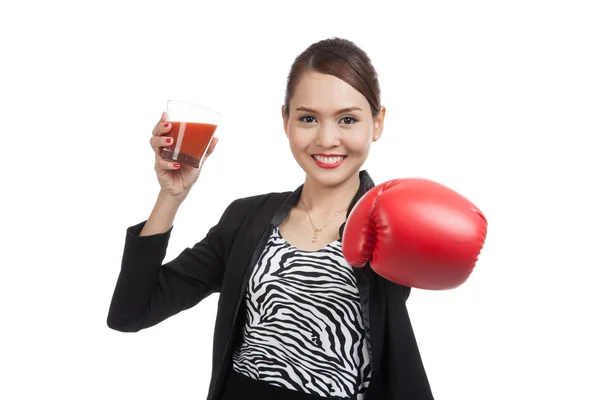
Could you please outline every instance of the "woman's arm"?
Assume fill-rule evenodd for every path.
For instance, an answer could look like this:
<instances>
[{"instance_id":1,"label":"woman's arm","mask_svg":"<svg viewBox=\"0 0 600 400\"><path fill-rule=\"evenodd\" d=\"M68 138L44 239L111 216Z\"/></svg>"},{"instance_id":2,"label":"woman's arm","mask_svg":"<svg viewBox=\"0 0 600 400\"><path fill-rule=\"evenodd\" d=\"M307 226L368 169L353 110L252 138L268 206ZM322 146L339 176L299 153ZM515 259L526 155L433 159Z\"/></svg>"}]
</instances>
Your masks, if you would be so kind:
<instances>
[{"instance_id":1,"label":"woman's arm","mask_svg":"<svg viewBox=\"0 0 600 400\"><path fill-rule=\"evenodd\" d=\"M178 313L195 305L211 294L220 290L225 268L225 256L234 236L229 216L236 202L230 204L217 224L211 228L205 237L191 248L186 248L174 260L162 265L165 256L177 206L171 203L159 201L148 220L127 229L121 268L111 302L106 324L112 329L124 332L135 332L152 326Z\"/></svg>"},{"instance_id":2,"label":"woman's arm","mask_svg":"<svg viewBox=\"0 0 600 400\"><path fill-rule=\"evenodd\" d=\"M176 198L170 195L161 192L158 197L154 207L139 236L148 236L165 233L171 230L176 214L184 200L184 198Z\"/></svg>"}]
</instances>

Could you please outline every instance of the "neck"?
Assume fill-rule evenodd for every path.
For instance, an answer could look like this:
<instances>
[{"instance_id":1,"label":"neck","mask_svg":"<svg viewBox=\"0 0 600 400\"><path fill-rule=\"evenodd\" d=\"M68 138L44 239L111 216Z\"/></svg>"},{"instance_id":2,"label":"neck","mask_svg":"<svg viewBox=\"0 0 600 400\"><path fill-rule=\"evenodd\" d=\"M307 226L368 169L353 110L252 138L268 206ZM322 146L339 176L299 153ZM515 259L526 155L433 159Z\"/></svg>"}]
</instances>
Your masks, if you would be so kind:
<instances>
[{"instance_id":1,"label":"neck","mask_svg":"<svg viewBox=\"0 0 600 400\"><path fill-rule=\"evenodd\" d=\"M309 211L315 214L322 214L335 213L339 211L347 210L359 187L360 183L359 173L358 173L339 185L330 187L324 186L307 176L301 194L302 201Z\"/></svg>"}]
</instances>

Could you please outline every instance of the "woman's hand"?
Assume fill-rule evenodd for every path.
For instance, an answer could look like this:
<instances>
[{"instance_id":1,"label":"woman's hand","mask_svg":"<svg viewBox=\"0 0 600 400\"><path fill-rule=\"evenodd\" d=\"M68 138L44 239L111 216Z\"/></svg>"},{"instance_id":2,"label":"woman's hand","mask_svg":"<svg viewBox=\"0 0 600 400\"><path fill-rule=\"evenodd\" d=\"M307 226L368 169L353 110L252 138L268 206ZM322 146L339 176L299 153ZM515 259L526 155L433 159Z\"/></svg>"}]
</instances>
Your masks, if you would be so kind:
<instances>
[{"instance_id":1,"label":"woman's hand","mask_svg":"<svg viewBox=\"0 0 600 400\"><path fill-rule=\"evenodd\" d=\"M171 130L171 123L166 121L166 114L164 111L159 121L154 127L150 141L150 145L155 153L155 169L162 193L178 198L185 198L198 178L202 167L207 158L214 150L219 139L213 136L205 155L201 161L199 169L195 168L169 160L165 160L160 157L161 148L174 145L174 139L168 134Z\"/></svg>"}]
</instances>

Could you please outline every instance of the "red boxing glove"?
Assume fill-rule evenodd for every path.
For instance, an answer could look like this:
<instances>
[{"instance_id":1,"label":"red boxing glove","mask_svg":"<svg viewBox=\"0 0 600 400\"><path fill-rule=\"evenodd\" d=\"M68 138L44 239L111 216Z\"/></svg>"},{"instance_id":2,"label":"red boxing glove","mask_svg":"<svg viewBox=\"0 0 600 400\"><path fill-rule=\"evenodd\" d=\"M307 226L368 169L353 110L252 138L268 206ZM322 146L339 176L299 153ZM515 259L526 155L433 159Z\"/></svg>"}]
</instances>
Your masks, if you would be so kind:
<instances>
[{"instance_id":1,"label":"red boxing glove","mask_svg":"<svg viewBox=\"0 0 600 400\"><path fill-rule=\"evenodd\" d=\"M343 254L348 263L355 267L363 267L369 260L373 270L386 279L405 286L433 290L451 289L460 286L469 278L482 248L487 234L487 221L481 211L460 194L442 185L426 179L396 179L374 187L359 200L347 219L342 241Z\"/></svg>"}]
</instances>

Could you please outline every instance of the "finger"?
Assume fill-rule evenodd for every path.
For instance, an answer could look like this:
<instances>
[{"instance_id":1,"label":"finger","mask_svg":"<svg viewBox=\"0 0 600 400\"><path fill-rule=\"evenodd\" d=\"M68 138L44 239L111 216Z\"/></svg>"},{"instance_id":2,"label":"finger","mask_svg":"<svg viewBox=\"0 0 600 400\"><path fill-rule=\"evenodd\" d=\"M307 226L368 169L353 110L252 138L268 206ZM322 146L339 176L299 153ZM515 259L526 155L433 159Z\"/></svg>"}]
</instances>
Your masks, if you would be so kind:
<instances>
[{"instance_id":1,"label":"finger","mask_svg":"<svg viewBox=\"0 0 600 400\"><path fill-rule=\"evenodd\" d=\"M152 132L153 137L154 136L159 136L164 134L170 131L172 127L171 123L167 121L163 121L156 124Z\"/></svg>"},{"instance_id":2,"label":"finger","mask_svg":"<svg viewBox=\"0 0 600 400\"><path fill-rule=\"evenodd\" d=\"M213 137L213 138L209 144L208 148L206 152L206 156L211 155L214 150L219 140L218 137Z\"/></svg>"},{"instance_id":3,"label":"finger","mask_svg":"<svg viewBox=\"0 0 600 400\"><path fill-rule=\"evenodd\" d=\"M213 137L213 138L209 144L209 146L203 158L202 159L200 166L201 167L203 166L207 159L214 151L217 144L219 140L217 137Z\"/></svg>"},{"instance_id":4,"label":"finger","mask_svg":"<svg viewBox=\"0 0 600 400\"><path fill-rule=\"evenodd\" d=\"M159 120L155 125L153 131L153 135L155 135L155 131L160 125L164 125L167 121L166 120L167 115L166 112L163 111Z\"/></svg>"},{"instance_id":5,"label":"finger","mask_svg":"<svg viewBox=\"0 0 600 400\"><path fill-rule=\"evenodd\" d=\"M168 136L152 136L150 139L150 144L153 149L158 155L162 147L165 147L172 146L174 142L173 138Z\"/></svg>"},{"instance_id":6,"label":"finger","mask_svg":"<svg viewBox=\"0 0 600 400\"><path fill-rule=\"evenodd\" d=\"M157 158L155 164L155 169L158 173L160 171L164 171L175 170L180 169L180 164L174 161L166 160L165 160L161 158Z\"/></svg>"}]
</instances>

